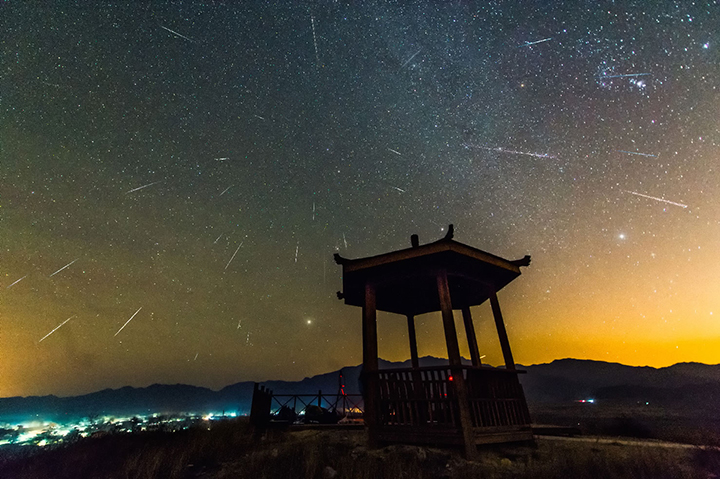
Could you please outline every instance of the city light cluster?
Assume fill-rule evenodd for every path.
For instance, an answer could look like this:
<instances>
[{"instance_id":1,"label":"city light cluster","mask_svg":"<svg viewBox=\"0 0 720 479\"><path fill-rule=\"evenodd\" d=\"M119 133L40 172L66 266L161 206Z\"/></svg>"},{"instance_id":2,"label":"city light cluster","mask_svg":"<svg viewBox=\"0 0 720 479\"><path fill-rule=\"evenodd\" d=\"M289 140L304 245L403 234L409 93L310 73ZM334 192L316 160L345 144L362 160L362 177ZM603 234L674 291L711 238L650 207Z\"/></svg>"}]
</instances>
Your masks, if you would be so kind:
<instances>
[{"instance_id":1,"label":"city light cluster","mask_svg":"<svg viewBox=\"0 0 720 479\"><path fill-rule=\"evenodd\" d=\"M37 446L42 447L76 442L82 438L93 437L100 437L111 434L133 433L147 431L175 432L188 429L209 422L238 417L238 413L211 412L207 413L165 414L135 415L131 417L88 417L65 423L42 421L28 421L15 425L5 423L0 425L0 451L3 446L13 445L18 446Z\"/></svg>"}]
</instances>

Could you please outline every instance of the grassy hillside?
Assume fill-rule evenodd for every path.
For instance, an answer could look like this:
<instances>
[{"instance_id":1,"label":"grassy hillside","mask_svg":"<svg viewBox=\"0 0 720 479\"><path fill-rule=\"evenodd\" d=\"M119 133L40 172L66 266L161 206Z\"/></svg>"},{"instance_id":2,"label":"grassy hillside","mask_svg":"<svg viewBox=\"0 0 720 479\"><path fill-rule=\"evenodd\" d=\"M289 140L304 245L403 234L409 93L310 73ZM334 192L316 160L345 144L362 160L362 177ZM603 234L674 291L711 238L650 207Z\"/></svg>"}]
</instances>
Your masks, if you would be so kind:
<instances>
[{"instance_id":1,"label":"grassy hillside","mask_svg":"<svg viewBox=\"0 0 720 479\"><path fill-rule=\"evenodd\" d=\"M611 477L654 478L688 478L709 477L720 470L720 453L714 450L686 449L550 440L538 440L536 445L507 445L481 449L481 459L476 462L465 461L457 451L413 446L390 446L375 450L366 448L364 431L314 430L268 434L265 438L254 438L246 423L240 420L214 422L211 428L199 428L173 433L140 433L83 439L71 445L40 451L28 456L28 451L0 459L0 477L27 478L178 478L322 478L375 479L403 477L417 479L442 477L449 478L606 478Z\"/></svg>"}]
</instances>

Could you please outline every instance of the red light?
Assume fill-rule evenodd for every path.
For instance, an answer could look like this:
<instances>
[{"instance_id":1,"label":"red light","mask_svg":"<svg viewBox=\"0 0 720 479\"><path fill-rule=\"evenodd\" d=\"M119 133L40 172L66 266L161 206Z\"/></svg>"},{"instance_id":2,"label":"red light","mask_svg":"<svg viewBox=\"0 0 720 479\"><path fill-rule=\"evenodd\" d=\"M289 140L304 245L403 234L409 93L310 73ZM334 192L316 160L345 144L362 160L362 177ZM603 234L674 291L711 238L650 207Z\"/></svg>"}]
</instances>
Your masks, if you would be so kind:
<instances>
[{"instance_id":1,"label":"red light","mask_svg":"<svg viewBox=\"0 0 720 479\"><path fill-rule=\"evenodd\" d=\"M453 379L453 376L449 376L448 379L449 381L453 381L454 377Z\"/></svg>"}]
</instances>

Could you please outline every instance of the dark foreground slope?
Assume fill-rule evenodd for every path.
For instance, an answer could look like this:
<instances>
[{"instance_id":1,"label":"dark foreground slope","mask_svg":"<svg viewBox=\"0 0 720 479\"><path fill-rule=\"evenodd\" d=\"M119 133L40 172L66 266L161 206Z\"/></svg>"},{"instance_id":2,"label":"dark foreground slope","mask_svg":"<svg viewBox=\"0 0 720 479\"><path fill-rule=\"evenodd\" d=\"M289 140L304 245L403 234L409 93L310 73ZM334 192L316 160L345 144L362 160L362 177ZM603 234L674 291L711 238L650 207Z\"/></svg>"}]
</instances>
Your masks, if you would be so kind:
<instances>
[{"instance_id":1,"label":"dark foreground slope","mask_svg":"<svg viewBox=\"0 0 720 479\"><path fill-rule=\"evenodd\" d=\"M83 440L68 446L39 452L31 457L5 457L0 460L0 476L21 479L49 478L67 479L96 478L265 478L269 479L302 478L393 479L402 477L415 479L436 478L578 478L696 478L711 477L720 470L720 453L716 450L670 448L652 445L640 446L563 441L539 439L535 445L508 445L481 449L479 461L466 462L457 451L413 446L391 446L374 450L366 448L364 431L312 430L293 432L278 432L260 439L254 437L243 420L227 420L205 427L174 433L146 433L115 435Z\"/></svg>"}]
</instances>

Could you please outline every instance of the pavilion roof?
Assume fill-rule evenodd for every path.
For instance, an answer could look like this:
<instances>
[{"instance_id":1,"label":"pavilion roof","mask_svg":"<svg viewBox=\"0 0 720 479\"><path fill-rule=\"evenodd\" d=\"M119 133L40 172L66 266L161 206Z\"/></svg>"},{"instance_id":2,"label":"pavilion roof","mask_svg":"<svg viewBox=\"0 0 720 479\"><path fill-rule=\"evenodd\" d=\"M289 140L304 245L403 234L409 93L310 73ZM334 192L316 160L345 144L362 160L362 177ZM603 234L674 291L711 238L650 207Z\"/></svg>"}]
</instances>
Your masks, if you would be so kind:
<instances>
[{"instance_id":1,"label":"pavilion roof","mask_svg":"<svg viewBox=\"0 0 720 479\"><path fill-rule=\"evenodd\" d=\"M500 290L521 274L520 267L529 265L531 257L511 261L453 240L452 224L447 236L439 241L369 257L354 259L347 259L335 254L335 261L343 266L343 292L338 294L349 305L364 306L365 283L374 283L376 290L376 310L408 315L416 315L440 310L436 279L438 272L444 268L447 272L453 310L480 304L487 300L492 293Z\"/></svg>"}]
</instances>

